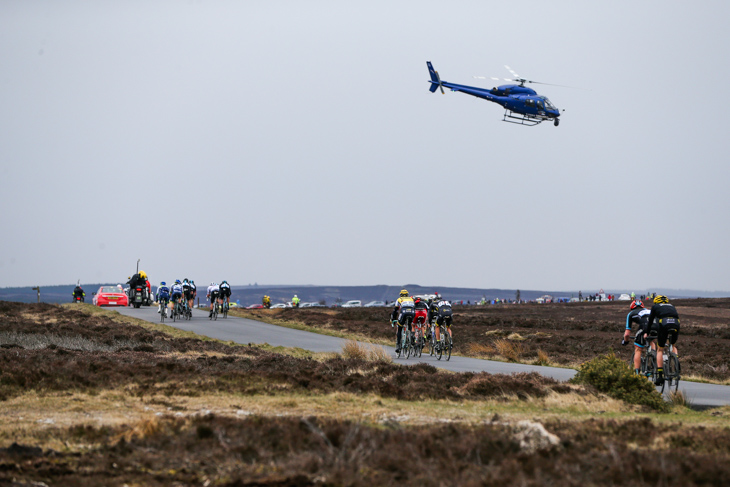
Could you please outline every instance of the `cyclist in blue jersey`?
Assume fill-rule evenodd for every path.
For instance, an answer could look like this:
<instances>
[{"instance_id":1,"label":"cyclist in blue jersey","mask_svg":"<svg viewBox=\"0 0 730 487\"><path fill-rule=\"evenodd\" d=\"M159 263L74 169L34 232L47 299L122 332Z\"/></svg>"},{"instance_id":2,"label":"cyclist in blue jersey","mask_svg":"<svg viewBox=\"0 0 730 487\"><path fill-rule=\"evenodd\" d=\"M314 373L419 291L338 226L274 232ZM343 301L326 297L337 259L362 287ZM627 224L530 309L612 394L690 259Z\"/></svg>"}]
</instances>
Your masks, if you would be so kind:
<instances>
[{"instance_id":1,"label":"cyclist in blue jersey","mask_svg":"<svg viewBox=\"0 0 730 487\"><path fill-rule=\"evenodd\" d=\"M170 295L170 290L164 281L161 281L157 289L155 299L158 303L158 313L160 313L163 305L166 307L169 301Z\"/></svg>"},{"instance_id":2,"label":"cyclist in blue jersey","mask_svg":"<svg viewBox=\"0 0 730 487\"><path fill-rule=\"evenodd\" d=\"M173 304L173 310L176 303L183 299L183 289L181 281L177 279L171 288L171 301Z\"/></svg>"},{"instance_id":3,"label":"cyclist in blue jersey","mask_svg":"<svg viewBox=\"0 0 730 487\"><path fill-rule=\"evenodd\" d=\"M636 299L630 303L630 311L627 316L624 337L624 344L629 339L633 323L638 325L639 327L635 335L634 347L635 346L633 362L635 371L635 374L639 374L640 370L642 349L648 345L647 336L650 330L649 323L649 319L650 311L645 308L641 300ZM653 343L652 348L657 347Z\"/></svg>"}]
</instances>

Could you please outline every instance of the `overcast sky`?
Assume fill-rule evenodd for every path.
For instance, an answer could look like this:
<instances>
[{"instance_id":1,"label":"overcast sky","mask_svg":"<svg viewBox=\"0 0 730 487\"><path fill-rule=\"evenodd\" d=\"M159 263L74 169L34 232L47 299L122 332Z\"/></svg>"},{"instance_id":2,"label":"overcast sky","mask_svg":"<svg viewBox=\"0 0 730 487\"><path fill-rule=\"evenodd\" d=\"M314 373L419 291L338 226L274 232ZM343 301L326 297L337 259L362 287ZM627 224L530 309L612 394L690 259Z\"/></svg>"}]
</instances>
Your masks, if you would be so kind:
<instances>
[{"instance_id":1,"label":"overcast sky","mask_svg":"<svg viewBox=\"0 0 730 487\"><path fill-rule=\"evenodd\" d=\"M407 284L470 287L574 290L672 288L728 291L730 182L726 86L730 80L730 1L503 2L479 1L51 1L5 0L0 5L0 287L125 281L139 263L153 282L188 277L200 284L226 279L233 284ZM563 113L560 126L523 127L502 122L503 108L460 93L428 93L428 60L446 81L491 87L495 82L473 79L473 75L509 77L505 63L528 79L587 88L538 87Z\"/></svg>"}]
</instances>

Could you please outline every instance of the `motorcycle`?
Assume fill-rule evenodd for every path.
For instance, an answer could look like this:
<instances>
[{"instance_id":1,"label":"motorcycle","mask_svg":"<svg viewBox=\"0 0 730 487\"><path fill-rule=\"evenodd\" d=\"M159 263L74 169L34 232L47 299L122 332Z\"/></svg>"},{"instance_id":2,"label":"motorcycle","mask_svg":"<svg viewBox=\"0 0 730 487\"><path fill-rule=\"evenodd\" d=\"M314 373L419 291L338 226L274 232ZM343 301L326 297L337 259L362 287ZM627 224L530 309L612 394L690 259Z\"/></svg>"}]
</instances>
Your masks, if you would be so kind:
<instances>
[{"instance_id":1,"label":"motorcycle","mask_svg":"<svg viewBox=\"0 0 730 487\"><path fill-rule=\"evenodd\" d=\"M140 308L140 306L148 302L149 299L146 287L142 286L136 286L132 291L131 301L134 308Z\"/></svg>"},{"instance_id":2,"label":"motorcycle","mask_svg":"<svg viewBox=\"0 0 730 487\"><path fill-rule=\"evenodd\" d=\"M82 303L84 302L84 298L85 297L76 295L74 296L73 297L73 303Z\"/></svg>"}]
</instances>

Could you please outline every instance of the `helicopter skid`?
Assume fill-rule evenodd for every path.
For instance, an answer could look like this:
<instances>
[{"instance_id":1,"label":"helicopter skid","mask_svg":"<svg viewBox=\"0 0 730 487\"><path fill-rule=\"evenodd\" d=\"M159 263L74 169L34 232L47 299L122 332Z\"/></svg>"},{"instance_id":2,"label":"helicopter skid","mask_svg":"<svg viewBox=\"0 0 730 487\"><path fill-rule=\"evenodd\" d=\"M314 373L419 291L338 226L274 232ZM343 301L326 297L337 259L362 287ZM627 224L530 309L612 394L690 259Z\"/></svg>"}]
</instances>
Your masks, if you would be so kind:
<instances>
[{"instance_id":1,"label":"helicopter skid","mask_svg":"<svg viewBox=\"0 0 730 487\"><path fill-rule=\"evenodd\" d=\"M527 126L534 126L542 122L550 119L550 117L543 116L537 115L528 115L515 112L507 109L504 115L503 121L510 123L519 124Z\"/></svg>"}]
</instances>

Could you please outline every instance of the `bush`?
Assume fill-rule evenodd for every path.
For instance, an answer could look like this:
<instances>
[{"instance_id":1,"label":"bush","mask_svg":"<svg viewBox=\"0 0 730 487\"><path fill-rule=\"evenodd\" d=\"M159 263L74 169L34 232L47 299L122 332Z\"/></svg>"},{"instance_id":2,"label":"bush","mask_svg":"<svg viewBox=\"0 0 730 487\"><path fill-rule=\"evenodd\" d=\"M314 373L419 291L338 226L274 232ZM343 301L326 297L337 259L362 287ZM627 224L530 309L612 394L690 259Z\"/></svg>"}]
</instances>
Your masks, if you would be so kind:
<instances>
[{"instance_id":1,"label":"bush","mask_svg":"<svg viewBox=\"0 0 730 487\"><path fill-rule=\"evenodd\" d=\"M664 400L653 384L645 378L635 374L629 366L612 352L606 355L598 357L582 365L571 382L579 384L588 384L612 397L632 404L643 405L660 412L669 412L669 406Z\"/></svg>"}]
</instances>

